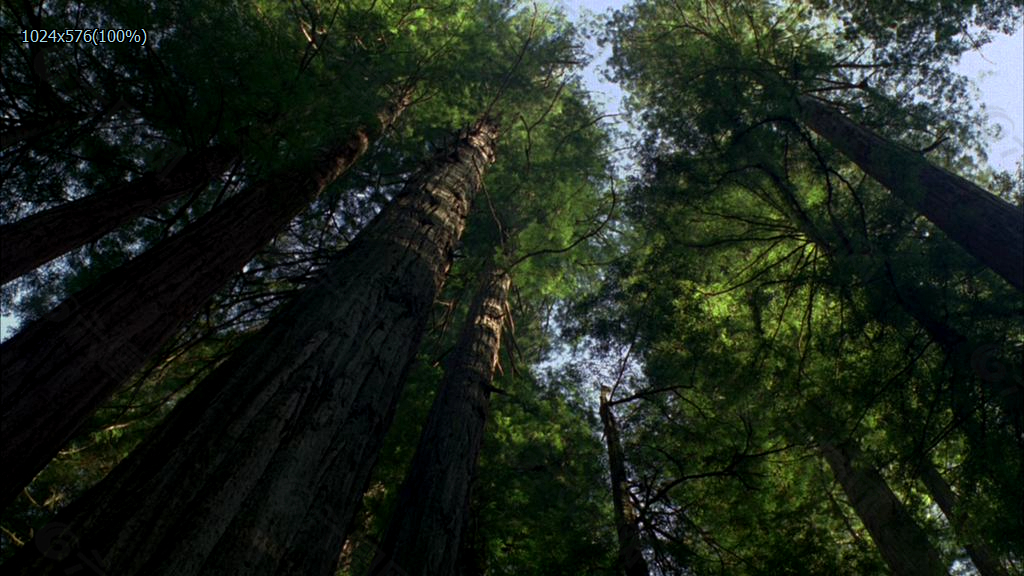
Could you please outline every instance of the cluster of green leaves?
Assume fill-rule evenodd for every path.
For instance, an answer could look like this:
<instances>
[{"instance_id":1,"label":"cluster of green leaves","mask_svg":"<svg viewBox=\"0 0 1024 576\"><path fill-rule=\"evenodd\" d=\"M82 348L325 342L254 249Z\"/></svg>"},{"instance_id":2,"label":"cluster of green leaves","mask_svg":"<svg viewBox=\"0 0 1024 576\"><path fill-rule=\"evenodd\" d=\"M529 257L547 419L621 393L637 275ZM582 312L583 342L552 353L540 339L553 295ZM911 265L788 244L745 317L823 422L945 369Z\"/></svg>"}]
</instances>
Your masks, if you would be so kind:
<instances>
[{"instance_id":1,"label":"cluster of green leaves","mask_svg":"<svg viewBox=\"0 0 1024 576\"><path fill-rule=\"evenodd\" d=\"M636 239L626 241L629 256L612 268L606 284L580 297L564 316L568 336L596 338L600 354L628 348L643 376L618 380L616 400L649 556L664 572L725 573L881 573L886 568L816 452L818 440L854 438L952 564L964 560L963 544L984 539L1004 558L1021 558L1019 539L1021 496L1012 477L1021 473L1019 371L1022 346L1019 296L801 127L793 104L798 93L824 97L857 120L915 149L931 146L932 161L989 182L992 177L971 154L985 135L970 113L965 81L949 71L950 55L963 50L962 37L897 60L898 46L866 20L878 17L923 34L903 4L879 8L869 3L818 3L815 15L806 4L654 0L632 4L610 18L614 76L629 89L629 105L645 129L644 170L626 200ZM933 510L918 476L923 462L936 462L961 498L967 525L954 528ZM982 19L1000 30L1020 8L1001 4ZM963 7L929 8L928 13L951 23L963 23ZM848 34L837 33L835 23L845 18Z\"/></svg>"}]
</instances>

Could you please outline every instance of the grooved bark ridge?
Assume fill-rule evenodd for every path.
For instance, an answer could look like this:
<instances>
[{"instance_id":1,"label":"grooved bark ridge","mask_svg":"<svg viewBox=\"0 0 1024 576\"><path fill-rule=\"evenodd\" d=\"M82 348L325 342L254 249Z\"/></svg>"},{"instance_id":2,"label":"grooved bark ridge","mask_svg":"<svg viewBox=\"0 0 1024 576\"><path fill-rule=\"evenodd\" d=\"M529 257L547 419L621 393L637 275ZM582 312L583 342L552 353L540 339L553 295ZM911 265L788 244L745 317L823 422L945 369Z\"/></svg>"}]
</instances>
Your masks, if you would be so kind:
<instances>
[{"instance_id":1,"label":"grooved bark ridge","mask_svg":"<svg viewBox=\"0 0 1024 576\"><path fill-rule=\"evenodd\" d=\"M484 169L492 160L496 129L486 121L463 135L449 154L434 161L326 268L319 282L282 307L266 327L205 379L132 454L95 488L69 506L49 529L62 532L62 546L55 548L51 539L37 539L14 558L9 572L38 575L69 573L85 556L101 558L104 572L121 576L262 575L334 575L351 518L360 503L400 393L405 374L422 336L433 300L442 285L474 194L480 188Z\"/></svg>"},{"instance_id":2,"label":"grooved bark ridge","mask_svg":"<svg viewBox=\"0 0 1024 576\"><path fill-rule=\"evenodd\" d=\"M449 358L441 387L433 404L419 441L411 466L400 490L396 508L369 572L370 576L393 575L396 568L407 576L455 576L461 536L467 520L471 483L483 438L491 385L499 356L502 328L506 313L510 278L503 270L490 269L483 274L455 348Z\"/></svg>"}]
</instances>

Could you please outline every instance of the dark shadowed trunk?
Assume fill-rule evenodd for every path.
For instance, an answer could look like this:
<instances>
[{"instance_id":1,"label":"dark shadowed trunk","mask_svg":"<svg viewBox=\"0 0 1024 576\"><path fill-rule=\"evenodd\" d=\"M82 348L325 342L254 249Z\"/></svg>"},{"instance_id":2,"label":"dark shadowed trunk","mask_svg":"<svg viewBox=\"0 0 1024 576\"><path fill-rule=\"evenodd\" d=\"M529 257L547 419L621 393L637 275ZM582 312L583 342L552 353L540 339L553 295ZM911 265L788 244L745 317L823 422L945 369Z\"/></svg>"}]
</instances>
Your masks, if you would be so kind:
<instances>
[{"instance_id":1,"label":"dark shadowed trunk","mask_svg":"<svg viewBox=\"0 0 1024 576\"><path fill-rule=\"evenodd\" d=\"M475 489L471 488L470 500L466 523L461 536L456 571L457 576L485 576L487 572L487 560L485 548L485 539L481 533L480 507L474 493ZM476 486L477 475L473 477L472 485Z\"/></svg>"},{"instance_id":2,"label":"dark shadowed trunk","mask_svg":"<svg viewBox=\"0 0 1024 576\"><path fill-rule=\"evenodd\" d=\"M930 576L949 575L937 551L921 528L892 491L879 472L865 463L858 447L852 443L821 442L819 446L822 454L847 497L850 504L868 531L885 562L896 576Z\"/></svg>"},{"instance_id":3,"label":"dark shadowed trunk","mask_svg":"<svg viewBox=\"0 0 1024 576\"><path fill-rule=\"evenodd\" d=\"M397 569L407 576L455 576L461 538L468 514L470 487L483 438L492 380L497 365L510 281L508 274L499 270L487 270L483 275L455 348L448 360L443 381L424 427L410 468L399 493L397 505L369 572L369 576L385 576Z\"/></svg>"},{"instance_id":4,"label":"dark shadowed trunk","mask_svg":"<svg viewBox=\"0 0 1024 576\"><path fill-rule=\"evenodd\" d=\"M629 496L625 462L618 426L609 403L610 388L602 388L599 410L608 451L616 529L619 544L618 557L621 568L627 576L649 576L650 572L642 552L638 518Z\"/></svg>"},{"instance_id":5,"label":"dark shadowed trunk","mask_svg":"<svg viewBox=\"0 0 1024 576\"><path fill-rule=\"evenodd\" d=\"M448 152L426 167L325 270L319 283L305 290L275 314L270 323L197 386L152 435L96 487L77 500L14 559L9 574L67 574L81 566L84 558L103 561L105 573L121 576L260 575L333 575L354 513L362 499L409 366L423 334L434 299L445 278L473 196L481 186L484 168L493 160L494 126L485 122L463 134Z\"/></svg>"},{"instance_id":6,"label":"dark shadowed trunk","mask_svg":"<svg viewBox=\"0 0 1024 576\"><path fill-rule=\"evenodd\" d=\"M67 299L48 314L30 324L0 347L0 375L2 382L2 449L6 470L0 481L0 505L8 502L43 468L92 412L141 367L199 308L333 181L346 171L364 153L380 127L359 129L324 153L314 164L278 174L233 197L173 237L162 242L135 259L102 277L96 284ZM402 107L386 114L381 125L388 125Z\"/></svg>"},{"instance_id":7,"label":"dark shadowed trunk","mask_svg":"<svg viewBox=\"0 0 1024 576\"><path fill-rule=\"evenodd\" d=\"M226 170L235 158L235 152L224 147L214 147L183 154L159 171L147 173L140 177L106 192L93 194L31 215L21 220L0 227L0 283L9 281L69 251L96 240L123 224L176 198L196 193L206 188L212 178Z\"/></svg>"},{"instance_id":8,"label":"dark shadowed trunk","mask_svg":"<svg viewBox=\"0 0 1024 576\"><path fill-rule=\"evenodd\" d=\"M949 485L926 455L919 466L919 477L925 485L932 499L940 508L955 532L962 534L962 529L965 519L959 508L956 496ZM997 558L983 541L968 538L969 542L964 542L964 547L981 576L1007 576L1007 573Z\"/></svg>"},{"instance_id":9,"label":"dark shadowed trunk","mask_svg":"<svg viewBox=\"0 0 1024 576\"><path fill-rule=\"evenodd\" d=\"M904 202L913 207L981 262L1000 275L1019 290L1024 290L1024 212L967 180L931 164L921 155L905 148L851 121L838 111L809 97L800 97L801 120L809 127Z\"/></svg>"}]
</instances>

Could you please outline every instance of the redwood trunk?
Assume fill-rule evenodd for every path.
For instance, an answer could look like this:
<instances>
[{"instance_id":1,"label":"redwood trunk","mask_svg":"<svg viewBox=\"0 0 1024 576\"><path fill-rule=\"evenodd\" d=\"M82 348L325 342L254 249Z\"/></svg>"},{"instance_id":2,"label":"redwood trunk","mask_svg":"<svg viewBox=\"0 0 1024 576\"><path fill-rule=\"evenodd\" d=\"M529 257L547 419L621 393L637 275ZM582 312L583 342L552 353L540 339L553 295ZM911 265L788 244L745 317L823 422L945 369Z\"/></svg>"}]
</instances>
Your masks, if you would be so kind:
<instances>
[{"instance_id":1,"label":"redwood trunk","mask_svg":"<svg viewBox=\"0 0 1024 576\"><path fill-rule=\"evenodd\" d=\"M312 166L279 174L226 201L192 225L100 279L97 284L67 299L52 311L26 327L0 347L0 373L2 384L2 445L6 471L0 482L0 505L8 502L42 469L88 417L149 359L199 308L326 187L349 168L364 153L376 130L361 129L327 152Z\"/></svg>"},{"instance_id":2,"label":"redwood trunk","mask_svg":"<svg viewBox=\"0 0 1024 576\"><path fill-rule=\"evenodd\" d=\"M619 544L618 556L621 567L627 576L649 576L650 572L642 552L639 526L637 516L629 497L624 455L617 423L609 403L609 390L606 388L602 390L599 409L608 451L617 537Z\"/></svg>"},{"instance_id":3,"label":"redwood trunk","mask_svg":"<svg viewBox=\"0 0 1024 576\"><path fill-rule=\"evenodd\" d=\"M510 279L504 271L492 270L485 273L445 372L445 376L424 428L409 471L398 496L398 504L369 572L369 576L385 576L397 569L406 576L455 576L461 536L468 516L470 488L483 438L491 385L499 355L502 326L505 316Z\"/></svg>"},{"instance_id":4,"label":"redwood trunk","mask_svg":"<svg viewBox=\"0 0 1024 576\"><path fill-rule=\"evenodd\" d=\"M483 124L461 137L450 154L430 165L327 267L319 283L307 289L277 312L269 324L199 385L149 438L103 481L57 517L58 524L44 527L13 562L21 574L66 574L81 567L84 558L102 561L102 571L120 576L261 575L334 575L348 527L366 488L407 371L425 329L432 303L444 280L473 196L481 185L483 170L493 157L494 127ZM46 536L63 532L62 542Z\"/></svg>"},{"instance_id":5,"label":"redwood trunk","mask_svg":"<svg viewBox=\"0 0 1024 576\"><path fill-rule=\"evenodd\" d=\"M820 445L822 455L830 467L856 513L868 531L885 562L896 576L946 576L948 572L927 536L891 490L885 480L878 471L865 465L858 448L851 443L839 444L823 441Z\"/></svg>"},{"instance_id":6,"label":"redwood trunk","mask_svg":"<svg viewBox=\"0 0 1024 576\"><path fill-rule=\"evenodd\" d=\"M0 226L0 260L2 264L0 283L8 282L67 252L97 239L132 219L176 198L192 194L205 188L213 177L226 170L236 155L231 151L221 146L188 153L174 161L159 172L150 172L131 182L120 185L108 192L93 194L32 215L13 223Z\"/></svg>"},{"instance_id":7,"label":"redwood trunk","mask_svg":"<svg viewBox=\"0 0 1024 576\"><path fill-rule=\"evenodd\" d=\"M905 148L853 122L836 110L811 98L800 96L801 119L808 126L903 201L912 206L971 254L1018 289L1024 291L1024 212L967 180L931 164L921 155Z\"/></svg>"},{"instance_id":8,"label":"redwood trunk","mask_svg":"<svg viewBox=\"0 0 1024 576\"><path fill-rule=\"evenodd\" d=\"M958 509L957 499L951 488L932 463L926 459L922 464L920 471L920 477L933 500L940 508L955 532L962 533L963 515ZM980 541L964 543L964 547L981 576L1007 576L1007 572L985 543Z\"/></svg>"}]
</instances>

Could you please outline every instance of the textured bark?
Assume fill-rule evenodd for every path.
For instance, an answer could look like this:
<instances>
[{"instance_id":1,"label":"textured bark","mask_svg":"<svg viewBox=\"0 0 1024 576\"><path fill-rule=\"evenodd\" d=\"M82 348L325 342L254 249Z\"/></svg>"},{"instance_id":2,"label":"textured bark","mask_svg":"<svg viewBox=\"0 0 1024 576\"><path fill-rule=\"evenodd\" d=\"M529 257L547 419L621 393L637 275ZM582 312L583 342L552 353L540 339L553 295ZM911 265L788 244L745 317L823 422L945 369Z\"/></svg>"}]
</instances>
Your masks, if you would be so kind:
<instances>
[{"instance_id":1,"label":"textured bark","mask_svg":"<svg viewBox=\"0 0 1024 576\"><path fill-rule=\"evenodd\" d=\"M959 508L956 496L949 485L932 463L926 459L920 464L919 475L933 500L939 507L956 532L960 533L965 519ZM964 547L981 576L1007 576L1007 572L984 542L977 540L964 543Z\"/></svg>"},{"instance_id":2,"label":"textured bark","mask_svg":"<svg viewBox=\"0 0 1024 576\"><path fill-rule=\"evenodd\" d=\"M277 174L230 199L176 235L101 278L96 284L64 301L51 312L27 326L0 347L0 380L2 384L2 447L6 470L0 482L0 505L9 502L59 450L88 416L134 373L215 293L329 184L342 174L364 153L379 127L358 130L322 155L313 165ZM388 123L394 116L390 111L385 119Z\"/></svg>"},{"instance_id":3,"label":"textured bark","mask_svg":"<svg viewBox=\"0 0 1024 576\"><path fill-rule=\"evenodd\" d=\"M510 281L508 274L499 270L489 270L484 274L456 346L446 366L444 378L423 430L408 473L399 492L398 503L369 572L369 576L385 576L397 569L406 576L455 576L461 537L468 517L470 488L483 438L491 385L498 360Z\"/></svg>"},{"instance_id":4,"label":"textured bark","mask_svg":"<svg viewBox=\"0 0 1024 576\"><path fill-rule=\"evenodd\" d=\"M948 575L947 570L927 536L891 490L885 480L878 471L864 464L858 448L852 443L821 442L820 446L821 452L847 497L850 504L867 529L885 562L896 576L929 576Z\"/></svg>"},{"instance_id":5,"label":"textured bark","mask_svg":"<svg viewBox=\"0 0 1024 576\"><path fill-rule=\"evenodd\" d=\"M801 119L808 126L903 201L913 207L971 254L1018 289L1024 291L1024 212L967 180L931 164L921 155L905 148L849 120L838 111L811 98L800 96Z\"/></svg>"},{"instance_id":6,"label":"textured bark","mask_svg":"<svg viewBox=\"0 0 1024 576\"><path fill-rule=\"evenodd\" d=\"M617 537L619 544L618 557L621 568L627 576L649 576L650 571L642 552L639 526L636 513L628 494L628 485L625 467L625 460L617 423L609 403L610 389L602 388L599 410L608 451Z\"/></svg>"},{"instance_id":7,"label":"textured bark","mask_svg":"<svg viewBox=\"0 0 1024 576\"><path fill-rule=\"evenodd\" d=\"M13 223L0 226L0 263L0 283L9 281L71 250L98 239L121 225L174 199L200 191L206 187L212 178L226 170L235 157L235 152L224 147L214 147L187 153L159 171L148 173L137 179L106 192L94 194L32 215Z\"/></svg>"},{"instance_id":8,"label":"textured bark","mask_svg":"<svg viewBox=\"0 0 1024 576\"><path fill-rule=\"evenodd\" d=\"M303 291L274 316L268 325L201 383L151 436L104 480L57 517L57 524L39 530L37 538L12 560L8 573L41 575L70 573L87 558L105 559L101 569L117 576L261 575L265 574L334 575L350 522L366 488L407 371L425 327L433 301L444 280L473 196L480 186L484 167L493 160L494 127L484 122L458 140L452 152L426 169L327 267L319 283ZM59 532L65 536L59 545L45 535Z\"/></svg>"}]
</instances>

